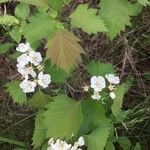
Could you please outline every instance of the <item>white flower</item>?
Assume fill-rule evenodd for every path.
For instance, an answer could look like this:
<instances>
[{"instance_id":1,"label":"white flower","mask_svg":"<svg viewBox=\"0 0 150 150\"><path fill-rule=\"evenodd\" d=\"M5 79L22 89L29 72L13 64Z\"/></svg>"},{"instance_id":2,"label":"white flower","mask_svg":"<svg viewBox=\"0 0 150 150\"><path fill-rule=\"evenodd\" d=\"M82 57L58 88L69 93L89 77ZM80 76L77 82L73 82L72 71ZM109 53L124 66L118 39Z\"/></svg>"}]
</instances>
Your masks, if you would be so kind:
<instances>
[{"instance_id":1,"label":"white flower","mask_svg":"<svg viewBox=\"0 0 150 150\"><path fill-rule=\"evenodd\" d=\"M25 43L20 43L16 49L18 51L24 53L30 50L31 48L29 43L23 44Z\"/></svg>"},{"instance_id":2,"label":"white flower","mask_svg":"<svg viewBox=\"0 0 150 150\"><path fill-rule=\"evenodd\" d=\"M94 91L94 94L90 97L95 100L100 100L101 96L99 93L100 92Z\"/></svg>"},{"instance_id":3,"label":"white flower","mask_svg":"<svg viewBox=\"0 0 150 150\"><path fill-rule=\"evenodd\" d=\"M89 86L85 85L86 86L82 87L84 92L88 92L89 90Z\"/></svg>"},{"instance_id":4,"label":"white flower","mask_svg":"<svg viewBox=\"0 0 150 150\"><path fill-rule=\"evenodd\" d=\"M17 69L20 74L21 74L23 78L28 79L28 75L30 75L34 78L35 78L37 74L36 73L33 69L32 67L27 67L29 68L24 67L26 68L19 68Z\"/></svg>"},{"instance_id":5,"label":"white flower","mask_svg":"<svg viewBox=\"0 0 150 150\"><path fill-rule=\"evenodd\" d=\"M109 95L112 99L115 99L116 96L114 92L110 92Z\"/></svg>"},{"instance_id":6,"label":"white flower","mask_svg":"<svg viewBox=\"0 0 150 150\"><path fill-rule=\"evenodd\" d=\"M110 83L111 84L115 84L116 85L120 83L120 81L119 77L114 75L115 74L106 74L105 76Z\"/></svg>"},{"instance_id":7,"label":"white flower","mask_svg":"<svg viewBox=\"0 0 150 150\"><path fill-rule=\"evenodd\" d=\"M81 136L78 140L77 142L79 146L83 146L85 143L84 138Z\"/></svg>"},{"instance_id":8,"label":"white flower","mask_svg":"<svg viewBox=\"0 0 150 150\"><path fill-rule=\"evenodd\" d=\"M32 81L29 81L25 79L26 80L23 80L20 84L20 88L23 89L24 94L25 93L34 92L35 91L36 83Z\"/></svg>"},{"instance_id":9,"label":"white flower","mask_svg":"<svg viewBox=\"0 0 150 150\"><path fill-rule=\"evenodd\" d=\"M41 71L38 76L38 84L44 88L47 88L48 86L51 82L51 76L48 74L43 74L43 72Z\"/></svg>"},{"instance_id":10,"label":"white flower","mask_svg":"<svg viewBox=\"0 0 150 150\"><path fill-rule=\"evenodd\" d=\"M106 83L104 78L101 76L95 77L97 76L93 76L91 79L91 88L95 89L93 90L98 92L102 91L102 89L106 87Z\"/></svg>"},{"instance_id":11,"label":"white flower","mask_svg":"<svg viewBox=\"0 0 150 150\"><path fill-rule=\"evenodd\" d=\"M24 68L26 64L27 65L29 62L29 58L27 54L23 54L17 58L17 63L18 61L17 67L20 68Z\"/></svg>"},{"instance_id":12,"label":"white flower","mask_svg":"<svg viewBox=\"0 0 150 150\"><path fill-rule=\"evenodd\" d=\"M38 66L42 60L41 54L39 52L31 51L29 53L29 61L36 66Z\"/></svg>"}]
</instances>

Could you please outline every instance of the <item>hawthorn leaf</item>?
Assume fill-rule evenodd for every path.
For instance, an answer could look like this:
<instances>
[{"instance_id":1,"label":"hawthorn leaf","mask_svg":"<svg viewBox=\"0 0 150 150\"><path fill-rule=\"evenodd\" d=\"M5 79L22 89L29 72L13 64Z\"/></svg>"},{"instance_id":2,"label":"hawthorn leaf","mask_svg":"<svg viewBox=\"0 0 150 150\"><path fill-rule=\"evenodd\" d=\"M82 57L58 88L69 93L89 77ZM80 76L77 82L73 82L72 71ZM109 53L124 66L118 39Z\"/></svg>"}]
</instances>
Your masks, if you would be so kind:
<instances>
[{"instance_id":1,"label":"hawthorn leaf","mask_svg":"<svg viewBox=\"0 0 150 150\"><path fill-rule=\"evenodd\" d=\"M90 74L94 76L94 75L99 76L105 76L106 74L115 73L115 70L113 65L109 63L105 63L98 61L94 61L90 62L87 66L87 70Z\"/></svg>"},{"instance_id":2,"label":"hawthorn leaf","mask_svg":"<svg viewBox=\"0 0 150 150\"><path fill-rule=\"evenodd\" d=\"M102 32L106 32L108 31L103 21L100 17L101 16L96 15L97 11L96 9L89 8L88 10L88 5L86 4L83 5L79 5L76 9L70 16L71 20L71 24L74 29L74 27L76 28L80 28L84 31L90 34L93 33Z\"/></svg>"},{"instance_id":3,"label":"hawthorn leaf","mask_svg":"<svg viewBox=\"0 0 150 150\"><path fill-rule=\"evenodd\" d=\"M81 56L79 55L85 52L79 44L79 39L73 34L65 30L60 30L58 31L57 31L53 37L54 38L49 39L46 46L47 50L47 57L49 60L50 58L52 63L57 65L60 69L63 69L68 71L71 67L81 61Z\"/></svg>"},{"instance_id":4,"label":"hawthorn leaf","mask_svg":"<svg viewBox=\"0 0 150 150\"><path fill-rule=\"evenodd\" d=\"M39 111L37 115L36 114L35 123L35 127L32 139L33 143L32 143L34 146L34 148L37 148L41 146L46 138L46 130L44 124L44 120L43 111Z\"/></svg>"},{"instance_id":5,"label":"hawthorn leaf","mask_svg":"<svg viewBox=\"0 0 150 150\"><path fill-rule=\"evenodd\" d=\"M110 128L110 121L108 120L102 120L102 123L92 132L88 135L84 136L85 138L85 142L88 148L88 150L104 150L104 148L107 142L108 136L109 138Z\"/></svg>"},{"instance_id":6,"label":"hawthorn leaf","mask_svg":"<svg viewBox=\"0 0 150 150\"><path fill-rule=\"evenodd\" d=\"M47 108L49 109L45 112L45 123L44 121L47 131L47 137L50 138L52 137L56 139L58 138L63 139L69 140L73 137L72 136L76 137L82 123L83 119L81 107L81 102L78 102L64 95L59 95L61 96L54 97L54 102L48 104Z\"/></svg>"},{"instance_id":7,"label":"hawthorn leaf","mask_svg":"<svg viewBox=\"0 0 150 150\"><path fill-rule=\"evenodd\" d=\"M20 5L19 3L15 9L15 16L20 19L25 19L29 16L30 10L30 8L28 4L20 3Z\"/></svg>"},{"instance_id":8,"label":"hawthorn leaf","mask_svg":"<svg viewBox=\"0 0 150 150\"><path fill-rule=\"evenodd\" d=\"M10 95L13 99L13 101L21 105L22 105L27 102L27 96L26 95L20 87L19 88L20 81L10 81L12 82L8 82L5 86L7 87L7 90L6 90Z\"/></svg>"},{"instance_id":9,"label":"hawthorn leaf","mask_svg":"<svg viewBox=\"0 0 150 150\"><path fill-rule=\"evenodd\" d=\"M70 2L72 0L49 0L50 9L51 7L53 10L60 11L61 9L62 8Z\"/></svg>"},{"instance_id":10,"label":"hawthorn leaf","mask_svg":"<svg viewBox=\"0 0 150 150\"><path fill-rule=\"evenodd\" d=\"M141 146L139 142L137 142L134 148L134 150L141 150Z\"/></svg>"},{"instance_id":11,"label":"hawthorn leaf","mask_svg":"<svg viewBox=\"0 0 150 150\"><path fill-rule=\"evenodd\" d=\"M29 22L31 22L24 27L24 31L23 32L28 42L33 43L31 44L38 42L43 38L48 38L52 36L54 32L58 30L57 28L59 27L60 23L61 22L58 22L54 19L51 17L51 15L45 12L39 12L34 15L33 15L29 18Z\"/></svg>"},{"instance_id":12,"label":"hawthorn leaf","mask_svg":"<svg viewBox=\"0 0 150 150\"><path fill-rule=\"evenodd\" d=\"M28 101L28 105L32 107L39 108L44 108L45 105L52 101L52 97L43 93L43 92L39 90L39 91L34 94Z\"/></svg>"},{"instance_id":13,"label":"hawthorn leaf","mask_svg":"<svg viewBox=\"0 0 150 150\"><path fill-rule=\"evenodd\" d=\"M115 150L115 147L113 143L109 141L109 143L108 141L105 147L105 150Z\"/></svg>"},{"instance_id":14,"label":"hawthorn leaf","mask_svg":"<svg viewBox=\"0 0 150 150\"><path fill-rule=\"evenodd\" d=\"M107 26L109 32L107 32L108 37L111 39L115 38L121 31L125 31L125 27L127 26L131 26L130 17L133 16L137 15L137 13L141 10L141 6L136 3L137 4L132 4L127 0L101 0L100 5L99 3L100 8L99 15L104 21Z\"/></svg>"},{"instance_id":15,"label":"hawthorn leaf","mask_svg":"<svg viewBox=\"0 0 150 150\"><path fill-rule=\"evenodd\" d=\"M130 140L126 137L119 137L118 139L118 143L119 143L123 150L130 150L132 145Z\"/></svg>"}]
</instances>

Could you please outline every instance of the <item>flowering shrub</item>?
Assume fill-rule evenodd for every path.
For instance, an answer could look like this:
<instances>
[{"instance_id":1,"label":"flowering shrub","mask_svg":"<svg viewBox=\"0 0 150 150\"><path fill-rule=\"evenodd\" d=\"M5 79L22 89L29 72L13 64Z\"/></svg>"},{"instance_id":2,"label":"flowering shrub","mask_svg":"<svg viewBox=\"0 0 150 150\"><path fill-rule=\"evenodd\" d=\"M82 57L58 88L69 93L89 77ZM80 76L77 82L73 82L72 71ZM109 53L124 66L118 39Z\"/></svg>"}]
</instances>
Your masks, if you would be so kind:
<instances>
[{"instance_id":1,"label":"flowering shrub","mask_svg":"<svg viewBox=\"0 0 150 150\"><path fill-rule=\"evenodd\" d=\"M33 134L32 143L35 149L50 150L105 150L115 149L114 143L117 142L121 145L123 143L124 137L118 137L115 125L119 123L126 127L124 122L127 116L127 112L122 110L122 105L124 96L132 84L132 77L128 76L126 80L120 79L118 71L113 65L99 61L90 61L85 67L85 69L90 78L82 89L84 93L80 99L76 100L65 92L65 85L67 85L67 78L74 76L73 71L82 60L82 55L86 54L79 42L79 38L72 33L73 29L80 28L85 32L89 34L96 34L99 32L103 32L109 38L112 40L122 32L125 30L126 26L131 26L131 16L136 16L141 10L143 6L149 5L149 0L136 0L132 3L127 0L101 0L98 5L100 9L89 8L89 4L79 4L73 12L63 20L60 12L65 5L69 4L70 0L33 0L29 1L23 0L16 0L18 2L14 12L14 16L8 15L5 10L4 16L0 16L0 24L7 28L4 28L12 39L13 43L18 43L18 45L9 43L3 43L4 49L1 54L5 53L11 47L15 45L16 49L15 53L9 57L15 59L17 72L19 76L18 80L12 80L5 85L7 91L13 99L14 102L22 105L26 105L29 107L36 108L35 126ZM40 52L36 51L41 44L41 39L46 39L46 44L44 40L46 51L46 57L42 57ZM61 85L60 88L54 90L51 86L54 84ZM31 9L30 5L34 6L35 10L31 13ZM5 0L0 3L6 3L9 0ZM24 44L23 42L25 38L26 42Z\"/></svg>"}]
</instances>

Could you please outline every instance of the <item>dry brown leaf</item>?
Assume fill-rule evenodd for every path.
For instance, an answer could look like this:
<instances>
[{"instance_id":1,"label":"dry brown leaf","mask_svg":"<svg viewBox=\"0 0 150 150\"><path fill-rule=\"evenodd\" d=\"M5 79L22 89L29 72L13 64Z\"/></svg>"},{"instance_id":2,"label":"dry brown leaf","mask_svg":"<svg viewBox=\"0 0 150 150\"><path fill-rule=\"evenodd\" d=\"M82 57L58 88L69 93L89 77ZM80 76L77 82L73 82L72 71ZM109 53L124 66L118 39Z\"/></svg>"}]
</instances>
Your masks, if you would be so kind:
<instances>
[{"instance_id":1,"label":"dry brown leaf","mask_svg":"<svg viewBox=\"0 0 150 150\"><path fill-rule=\"evenodd\" d=\"M81 46L80 46L78 42L79 40L75 35L65 30L60 30L58 31L57 31L52 39L48 40L46 47L48 49L47 52L47 56L48 60L50 58L52 62L52 63L56 64L59 68L67 70L69 70L72 65L79 63L77 62L81 61L81 57L80 54L83 53L84 53L84 51Z\"/></svg>"}]
</instances>

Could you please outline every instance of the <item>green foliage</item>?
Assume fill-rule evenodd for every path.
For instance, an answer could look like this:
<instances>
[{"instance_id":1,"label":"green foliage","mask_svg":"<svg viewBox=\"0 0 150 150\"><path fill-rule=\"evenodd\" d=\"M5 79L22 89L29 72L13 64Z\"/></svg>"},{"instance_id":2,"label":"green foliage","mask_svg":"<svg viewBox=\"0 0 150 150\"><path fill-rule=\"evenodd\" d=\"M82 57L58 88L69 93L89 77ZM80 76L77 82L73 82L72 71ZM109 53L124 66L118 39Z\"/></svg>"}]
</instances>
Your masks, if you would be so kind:
<instances>
[{"instance_id":1,"label":"green foliage","mask_svg":"<svg viewBox=\"0 0 150 150\"><path fill-rule=\"evenodd\" d=\"M106 147L105 145L105 150L115 150L115 147L113 143L111 142L107 142Z\"/></svg>"},{"instance_id":2,"label":"green foliage","mask_svg":"<svg viewBox=\"0 0 150 150\"><path fill-rule=\"evenodd\" d=\"M52 100L51 96L45 94L41 91L40 90L34 94L28 101L28 105L32 107L39 108L44 108L45 105L52 101Z\"/></svg>"},{"instance_id":3,"label":"green foliage","mask_svg":"<svg viewBox=\"0 0 150 150\"><path fill-rule=\"evenodd\" d=\"M20 24L20 21L16 18L14 16L8 15L2 15L4 16L0 16L0 25L8 25L8 26Z\"/></svg>"},{"instance_id":4,"label":"green foliage","mask_svg":"<svg viewBox=\"0 0 150 150\"><path fill-rule=\"evenodd\" d=\"M81 108L81 102L77 102L64 95L59 95L61 96L54 97L54 102L50 103L48 107L48 109L45 113L45 123L47 131L47 137L51 137L64 139L68 140L72 138L72 136L76 137L80 127L83 120L83 118Z\"/></svg>"},{"instance_id":5,"label":"green foliage","mask_svg":"<svg viewBox=\"0 0 150 150\"><path fill-rule=\"evenodd\" d=\"M3 54L7 52L10 48L11 47L14 45L10 43L3 43L5 44L0 44L0 54Z\"/></svg>"},{"instance_id":6,"label":"green foliage","mask_svg":"<svg viewBox=\"0 0 150 150\"><path fill-rule=\"evenodd\" d=\"M45 63L44 68L45 68L45 72L51 75L52 81L56 83L64 83L69 76L69 73L64 70L63 70L59 68L55 65L52 65L50 61L51 60L47 60Z\"/></svg>"},{"instance_id":7,"label":"green foliage","mask_svg":"<svg viewBox=\"0 0 150 150\"><path fill-rule=\"evenodd\" d=\"M48 8L48 0L16 0L16 1L27 4L34 5L38 7L44 7Z\"/></svg>"},{"instance_id":8,"label":"green foliage","mask_svg":"<svg viewBox=\"0 0 150 150\"><path fill-rule=\"evenodd\" d=\"M115 73L115 70L112 64L100 62L99 61L95 62L97 61L93 61L87 65L87 69L90 74L92 75L101 76L105 76L107 74L111 73Z\"/></svg>"},{"instance_id":9,"label":"green foliage","mask_svg":"<svg viewBox=\"0 0 150 150\"><path fill-rule=\"evenodd\" d=\"M10 95L13 99L13 101L21 105L22 105L27 102L27 98L26 95L19 86L20 82L18 81L10 81L12 82L8 82L5 86L7 87L7 93L8 91Z\"/></svg>"},{"instance_id":10,"label":"green foliage","mask_svg":"<svg viewBox=\"0 0 150 150\"><path fill-rule=\"evenodd\" d=\"M83 135L88 133L92 131L98 127L100 123L104 122L102 121L106 119L105 112L104 108L103 108L102 104L95 101L89 100L85 100L87 101L83 101L82 104L82 109L84 121L81 127L80 132Z\"/></svg>"},{"instance_id":11,"label":"green foliage","mask_svg":"<svg viewBox=\"0 0 150 150\"><path fill-rule=\"evenodd\" d=\"M134 146L134 150L141 150L141 146L140 143L136 143L135 148Z\"/></svg>"},{"instance_id":12,"label":"green foliage","mask_svg":"<svg viewBox=\"0 0 150 150\"><path fill-rule=\"evenodd\" d=\"M129 1L125 0L101 0L101 1L99 5L101 9L100 10L99 15L104 21L107 26L107 27L109 31L107 34L111 39L115 38L120 32L125 30L125 26L131 26L130 17L131 16L137 15L137 11L138 13L140 9L141 11L141 7L137 4L131 4Z\"/></svg>"},{"instance_id":13,"label":"green foliage","mask_svg":"<svg viewBox=\"0 0 150 150\"><path fill-rule=\"evenodd\" d=\"M91 9L93 8L88 9L88 5L84 4L85 5L79 5L73 13L72 13L70 17L71 17L71 23L72 27L76 27L84 29L82 30L90 34L93 33L101 32L105 32L108 31L103 22L100 17L96 15L97 11L96 9Z\"/></svg>"},{"instance_id":14,"label":"green foliage","mask_svg":"<svg viewBox=\"0 0 150 150\"><path fill-rule=\"evenodd\" d=\"M24 30L23 32L28 42L33 43L37 42L38 41L43 38L47 38L52 36L55 31L57 31L60 26L61 26L59 22L58 22L54 19L51 17L51 15L45 12L39 12L34 15L32 15L29 19L29 21L30 23L26 25Z\"/></svg>"},{"instance_id":15,"label":"green foliage","mask_svg":"<svg viewBox=\"0 0 150 150\"><path fill-rule=\"evenodd\" d=\"M88 135L85 136L86 142L88 149L89 150L104 150L104 148L107 142L108 136L109 138L110 128L110 124L109 120L103 120L103 121L99 126L98 128L93 131L93 132Z\"/></svg>"},{"instance_id":16,"label":"green foliage","mask_svg":"<svg viewBox=\"0 0 150 150\"><path fill-rule=\"evenodd\" d=\"M28 4L26 4L20 3L20 5L19 3L15 9L15 16L20 19L25 19L29 16L30 12L30 8Z\"/></svg>"},{"instance_id":17,"label":"green foliage","mask_svg":"<svg viewBox=\"0 0 150 150\"><path fill-rule=\"evenodd\" d=\"M0 0L0 3L5 3L9 1L10 0Z\"/></svg>"},{"instance_id":18,"label":"green foliage","mask_svg":"<svg viewBox=\"0 0 150 150\"><path fill-rule=\"evenodd\" d=\"M49 2L50 8L54 9L55 10L60 11L62 7L68 4L71 0L48 0Z\"/></svg>"},{"instance_id":19,"label":"green foliage","mask_svg":"<svg viewBox=\"0 0 150 150\"><path fill-rule=\"evenodd\" d=\"M118 139L118 143L119 143L123 150L130 150L132 144L131 144L130 140L126 137L119 137Z\"/></svg>"},{"instance_id":20,"label":"green foliage","mask_svg":"<svg viewBox=\"0 0 150 150\"><path fill-rule=\"evenodd\" d=\"M150 5L150 1L148 0L138 0L139 3L145 6L148 5Z\"/></svg>"},{"instance_id":21,"label":"green foliage","mask_svg":"<svg viewBox=\"0 0 150 150\"><path fill-rule=\"evenodd\" d=\"M46 132L44 124L44 120L43 111L39 111L37 115L36 114L35 123L35 127L32 140L33 140L33 143L32 143L34 146L36 148L42 145L46 137Z\"/></svg>"}]
</instances>

